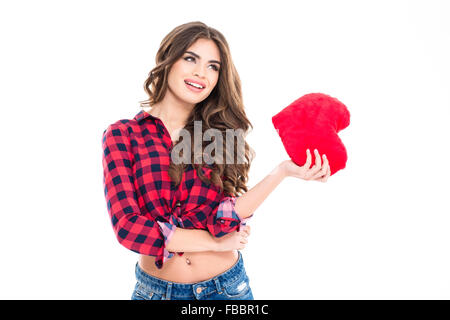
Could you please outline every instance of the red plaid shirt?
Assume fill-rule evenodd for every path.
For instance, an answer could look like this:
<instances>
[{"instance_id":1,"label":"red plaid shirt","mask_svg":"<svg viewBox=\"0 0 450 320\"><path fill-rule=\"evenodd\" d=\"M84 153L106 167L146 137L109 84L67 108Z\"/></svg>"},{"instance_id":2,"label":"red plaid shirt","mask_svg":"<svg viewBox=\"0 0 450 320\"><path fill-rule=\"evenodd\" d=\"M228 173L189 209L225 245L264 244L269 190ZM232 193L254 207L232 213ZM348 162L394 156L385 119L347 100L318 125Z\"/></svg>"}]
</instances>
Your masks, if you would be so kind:
<instances>
[{"instance_id":1,"label":"red plaid shirt","mask_svg":"<svg viewBox=\"0 0 450 320\"><path fill-rule=\"evenodd\" d=\"M125 119L117 121L104 130L102 140L103 154L102 159L104 192L113 229L119 242L128 249L141 254L155 256L155 263L158 268L162 268L164 262L175 254L165 248L177 227L189 229L206 229L217 238L241 228L251 216L245 219L240 218L234 208L236 197L226 196L214 184L207 185L199 178L192 164L188 165L182 177L181 184L175 189L168 174L171 149L173 145L169 132L161 120L142 110L131 120ZM203 168L203 172L209 177L211 168ZM180 256L184 253L178 252Z\"/></svg>"}]
</instances>

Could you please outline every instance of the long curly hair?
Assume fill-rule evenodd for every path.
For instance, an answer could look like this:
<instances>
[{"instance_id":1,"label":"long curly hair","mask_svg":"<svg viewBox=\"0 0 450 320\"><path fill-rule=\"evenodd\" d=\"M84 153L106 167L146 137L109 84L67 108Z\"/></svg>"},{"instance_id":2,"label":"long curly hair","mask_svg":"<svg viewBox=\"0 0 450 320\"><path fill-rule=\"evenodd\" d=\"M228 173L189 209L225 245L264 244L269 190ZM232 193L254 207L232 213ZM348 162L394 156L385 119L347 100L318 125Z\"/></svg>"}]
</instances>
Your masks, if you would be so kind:
<instances>
[{"instance_id":1,"label":"long curly hair","mask_svg":"<svg viewBox=\"0 0 450 320\"><path fill-rule=\"evenodd\" d=\"M191 161L200 179L208 184L212 183L225 193L232 196L238 196L247 191L248 173L252 162L256 154L246 141L245 137L253 126L248 119L245 113L242 95L240 78L232 60L228 44L224 36L217 30L199 21L179 25L163 38L156 56L156 65L150 72L144 84L144 90L150 98L139 103L142 108L150 107L163 99L168 88L168 75L172 66L194 42L200 39L208 39L214 41L220 52L221 67L217 84L206 99L196 104L189 116L184 128L194 138L194 121L201 121L202 133L211 128L219 130L222 135L222 150L228 151L226 144L226 129L232 129L236 132L241 132L240 140L244 142L243 146L233 138L233 154L224 154L223 159L234 159L231 161L213 161L211 165L203 162L203 151L207 142L203 141L200 155L194 145L193 138L190 142L185 140L175 142L172 149L180 143L191 143ZM172 182L176 187L180 184L183 173L187 167L186 163L174 164L171 158L168 172ZM210 176L205 175L202 170L205 166L212 170ZM238 155L241 160L233 161Z\"/></svg>"}]
</instances>

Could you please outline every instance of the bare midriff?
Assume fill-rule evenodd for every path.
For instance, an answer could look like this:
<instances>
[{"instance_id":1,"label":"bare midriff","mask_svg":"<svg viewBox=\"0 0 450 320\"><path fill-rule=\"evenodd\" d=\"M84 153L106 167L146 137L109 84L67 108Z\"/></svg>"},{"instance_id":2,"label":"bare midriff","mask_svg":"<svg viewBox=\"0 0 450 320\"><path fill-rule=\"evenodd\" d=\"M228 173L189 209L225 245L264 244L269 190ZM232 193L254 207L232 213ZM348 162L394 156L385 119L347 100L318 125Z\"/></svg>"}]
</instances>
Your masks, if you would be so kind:
<instances>
[{"instance_id":1,"label":"bare midriff","mask_svg":"<svg viewBox=\"0 0 450 320\"><path fill-rule=\"evenodd\" d=\"M221 252L214 251L192 252L187 252L180 256L177 254L165 261L162 268L158 269L155 264L155 257L152 256L140 255L139 265L143 271L150 275L163 280L180 283L194 283L210 279L228 270L237 262L239 255L237 250ZM190 262L188 265L186 258Z\"/></svg>"}]
</instances>

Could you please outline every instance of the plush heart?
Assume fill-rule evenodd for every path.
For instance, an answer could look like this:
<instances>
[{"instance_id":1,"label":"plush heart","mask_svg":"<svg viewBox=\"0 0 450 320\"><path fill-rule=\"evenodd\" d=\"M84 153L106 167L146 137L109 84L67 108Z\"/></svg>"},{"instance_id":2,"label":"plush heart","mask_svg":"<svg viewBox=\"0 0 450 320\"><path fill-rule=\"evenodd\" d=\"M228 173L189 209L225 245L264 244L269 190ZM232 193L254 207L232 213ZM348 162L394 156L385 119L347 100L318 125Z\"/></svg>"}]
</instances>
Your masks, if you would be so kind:
<instances>
[{"instance_id":1,"label":"plush heart","mask_svg":"<svg viewBox=\"0 0 450 320\"><path fill-rule=\"evenodd\" d=\"M348 126L350 123L350 114L346 106L337 99L325 94L319 93L310 93L299 98L286 107L272 118L272 122L279 135L286 150L291 159L296 165L301 166L305 165L306 159L306 149L310 149L312 159L311 166L315 164L315 160L314 149L317 149L320 155L326 154L330 167L331 175L346 167L347 153L345 147L337 133Z\"/></svg>"}]
</instances>

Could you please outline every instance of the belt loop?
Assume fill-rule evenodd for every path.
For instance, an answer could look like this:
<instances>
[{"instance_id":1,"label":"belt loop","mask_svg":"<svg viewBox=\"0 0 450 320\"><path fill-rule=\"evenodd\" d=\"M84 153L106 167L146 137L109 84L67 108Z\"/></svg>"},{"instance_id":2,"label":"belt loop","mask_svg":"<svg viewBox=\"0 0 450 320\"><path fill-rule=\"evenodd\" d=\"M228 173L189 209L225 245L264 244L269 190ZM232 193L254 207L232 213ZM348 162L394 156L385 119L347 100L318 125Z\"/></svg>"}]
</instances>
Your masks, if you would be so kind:
<instances>
[{"instance_id":1,"label":"belt loop","mask_svg":"<svg viewBox=\"0 0 450 320\"><path fill-rule=\"evenodd\" d=\"M167 286L166 295L166 299L169 300L170 300L171 296L172 287L172 283L170 281Z\"/></svg>"},{"instance_id":2,"label":"belt loop","mask_svg":"<svg viewBox=\"0 0 450 320\"><path fill-rule=\"evenodd\" d=\"M220 295L222 293L222 289L221 284L218 278L216 277L212 279L214 280L216 287L217 291Z\"/></svg>"}]
</instances>

